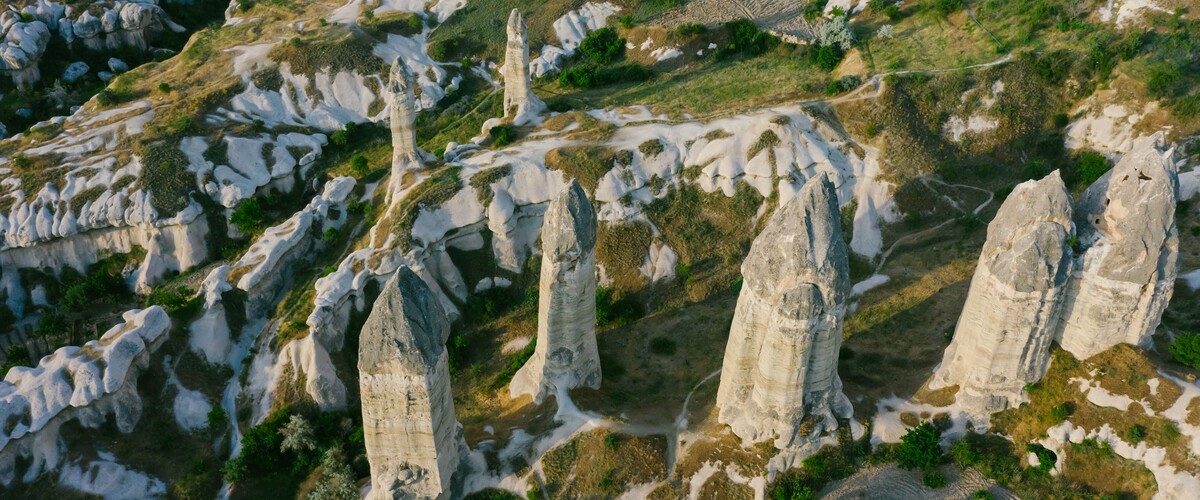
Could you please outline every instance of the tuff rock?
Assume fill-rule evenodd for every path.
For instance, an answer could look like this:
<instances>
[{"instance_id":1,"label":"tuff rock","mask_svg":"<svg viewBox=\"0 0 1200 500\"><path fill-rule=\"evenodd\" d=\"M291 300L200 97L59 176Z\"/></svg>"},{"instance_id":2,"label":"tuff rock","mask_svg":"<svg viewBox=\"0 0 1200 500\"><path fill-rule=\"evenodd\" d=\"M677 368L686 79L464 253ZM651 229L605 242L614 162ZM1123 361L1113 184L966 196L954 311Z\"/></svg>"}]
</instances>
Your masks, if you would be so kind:
<instances>
[{"instance_id":1,"label":"tuff rock","mask_svg":"<svg viewBox=\"0 0 1200 500\"><path fill-rule=\"evenodd\" d=\"M392 139L393 154L387 201L391 202L398 201L404 175L408 170L419 169L424 166L417 150L414 123L417 112L415 98L416 81L409 67L398 57L393 63L390 73L388 92L390 111L390 127Z\"/></svg>"},{"instance_id":2,"label":"tuff rock","mask_svg":"<svg viewBox=\"0 0 1200 500\"><path fill-rule=\"evenodd\" d=\"M930 385L932 390L957 385L957 404L973 414L984 415L1005 409L1024 400L1023 387L1041 379L1049 365L1049 349L1054 338L1073 258L1068 242L1073 233L1071 198L1059 174L1055 172L1040 181L1028 181L1017 186L1003 204L988 228L988 234L952 341Z\"/></svg>"},{"instance_id":3,"label":"tuff rock","mask_svg":"<svg viewBox=\"0 0 1200 500\"><path fill-rule=\"evenodd\" d=\"M529 48L526 23L518 9L512 9L507 26L507 44L505 60L501 73L504 79L504 117L511 120L514 125L521 125L527 123L545 110L545 104L533 93L530 83Z\"/></svg>"},{"instance_id":4,"label":"tuff rock","mask_svg":"<svg viewBox=\"0 0 1200 500\"><path fill-rule=\"evenodd\" d=\"M439 302L423 280L406 267L401 267L385 286L362 329L358 358L359 380L361 394L365 443L372 476L371 498L447 498L451 496L451 480L467 451L461 427L455 419L448 368L448 353L445 346L449 333L449 326Z\"/></svg>"},{"instance_id":5,"label":"tuff rock","mask_svg":"<svg viewBox=\"0 0 1200 500\"><path fill-rule=\"evenodd\" d=\"M539 405L546 394L578 387L599 388L601 381L601 371L595 334L596 316L595 295L596 285L595 246L597 226L596 213L579 183L573 179L567 189L554 200L545 214L542 232L542 258L539 291L538 332L534 354L514 376L510 385L510 393L513 398L528 394Z\"/></svg>"},{"instance_id":6,"label":"tuff rock","mask_svg":"<svg viewBox=\"0 0 1200 500\"><path fill-rule=\"evenodd\" d=\"M835 188L826 175L811 178L792 199L779 208L753 243L742 268L743 282L726 348L717 400L719 422L726 423L745 443L774 438L776 448L795 451L813 450L821 433L838 428L836 418L849 416L852 410L837 373L844 315L850 291L848 249L842 235ZM802 421L814 419L813 433L801 432Z\"/></svg>"}]
</instances>

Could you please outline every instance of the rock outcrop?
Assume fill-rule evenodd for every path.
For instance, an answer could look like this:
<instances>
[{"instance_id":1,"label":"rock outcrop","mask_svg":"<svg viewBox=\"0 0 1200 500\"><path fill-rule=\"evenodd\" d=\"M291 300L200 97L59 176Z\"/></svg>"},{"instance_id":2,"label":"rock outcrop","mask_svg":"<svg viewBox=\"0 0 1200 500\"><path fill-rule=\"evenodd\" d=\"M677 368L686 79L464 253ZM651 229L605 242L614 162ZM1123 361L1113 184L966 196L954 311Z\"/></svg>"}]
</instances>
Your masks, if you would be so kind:
<instances>
[{"instance_id":1,"label":"rock outcrop","mask_svg":"<svg viewBox=\"0 0 1200 500\"><path fill-rule=\"evenodd\" d=\"M719 422L729 424L735 434L749 443L773 438L776 448L795 451L814 450L820 434L838 427L836 418L849 416L853 410L843 392L837 370L844 317L850 292L848 249L843 239L835 189L827 175L811 178L793 198L780 207L754 242L741 270L744 278L725 353L717 402Z\"/></svg>"},{"instance_id":2,"label":"rock outcrop","mask_svg":"<svg viewBox=\"0 0 1200 500\"><path fill-rule=\"evenodd\" d=\"M514 125L521 125L527 123L545 109L544 103L533 93L530 82L529 48L526 23L518 9L513 9L508 20L506 57L501 72L504 79L505 90L504 95L504 117L511 120Z\"/></svg>"},{"instance_id":3,"label":"rock outcrop","mask_svg":"<svg viewBox=\"0 0 1200 500\"><path fill-rule=\"evenodd\" d=\"M400 192L404 175L409 170L422 168L423 164L417 149L414 123L417 111L415 97L416 82L410 68L399 56L391 66L388 94L390 110L390 127L392 139L393 154L387 201L390 203L399 199L396 195Z\"/></svg>"},{"instance_id":4,"label":"rock outcrop","mask_svg":"<svg viewBox=\"0 0 1200 500\"><path fill-rule=\"evenodd\" d=\"M149 49L149 41L165 30L182 32L186 29L172 22L164 10L153 2L117 2L106 6L101 4L100 16L94 15L90 10L86 10L74 21L60 23L60 33L69 43L77 40L86 48L97 51L117 49L126 46L144 50Z\"/></svg>"},{"instance_id":5,"label":"rock outcrop","mask_svg":"<svg viewBox=\"0 0 1200 500\"><path fill-rule=\"evenodd\" d=\"M4 35L0 41L0 74L8 75L18 88L25 89L42 79L38 64L48 45L51 36L50 31L46 24L39 20L24 22L17 20L16 14L10 11L0 12L0 34Z\"/></svg>"},{"instance_id":6,"label":"rock outcrop","mask_svg":"<svg viewBox=\"0 0 1200 500\"><path fill-rule=\"evenodd\" d=\"M1068 241L1073 233L1071 198L1059 174L1055 172L1044 179L1019 184L1005 201L988 228L988 234L953 339L930 385L931 390L958 385L957 405L974 414L984 415L1003 410L1024 400L1023 387L1041 379L1048 367L1050 346L1054 339L1072 263L1072 256Z\"/></svg>"},{"instance_id":7,"label":"rock outcrop","mask_svg":"<svg viewBox=\"0 0 1200 500\"><path fill-rule=\"evenodd\" d=\"M1060 333L1058 339L1062 347L1082 360L1120 343L1146 345L1155 331L1172 295L1178 269L1179 242L1175 221L1178 181L1172 150L1164 150L1162 134L1135 141L1132 150L1121 159L1113 169L1085 191L1075 210L1080 245L1086 249L1077 261L1071 280Z\"/></svg>"},{"instance_id":8,"label":"rock outcrop","mask_svg":"<svg viewBox=\"0 0 1200 500\"><path fill-rule=\"evenodd\" d=\"M595 251L597 224L596 213L579 183L573 180L564 192L553 201L545 215L542 231L542 257L539 292L538 332L534 354L515 375L510 385L510 393L513 398L529 394L537 404L541 402L546 394L578 387L598 388L601 382L601 369L595 335L596 316L595 301L596 280Z\"/></svg>"},{"instance_id":9,"label":"rock outcrop","mask_svg":"<svg viewBox=\"0 0 1200 500\"><path fill-rule=\"evenodd\" d=\"M460 426L455 419L448 368L448 353L445 347L450 328L437 300L423 280L403 266L386 284L362 330L358 358L365 444L372 477L371 499L409 498L447 498L451 496L451 480L467 450Z\"/></svg>"},{"instance_id":10,"label":"rock outcrop","mask_svg":"<svg viewBox=\"0 0 1200 500\"><path fill-rule=\"evenodd\" d=\"M0 386L0 421L7 423L0 430L0 484L11 484L16 477L18 457L31 459L22 480L31 481L44 471L57 468L63 458L59 434L60 426L72 420L87 428L98 428L113 414L118 431L131 433L141 415L142 403L137 390L137 379L149 365L152 353L166 341L171 325L170 318L162 308L153 306L144 310L134 310L124 313L123 320L100 337L81 346L63 347L41 359L37 367L15 367L9 370Z\"/></svg>"}]
</instances>

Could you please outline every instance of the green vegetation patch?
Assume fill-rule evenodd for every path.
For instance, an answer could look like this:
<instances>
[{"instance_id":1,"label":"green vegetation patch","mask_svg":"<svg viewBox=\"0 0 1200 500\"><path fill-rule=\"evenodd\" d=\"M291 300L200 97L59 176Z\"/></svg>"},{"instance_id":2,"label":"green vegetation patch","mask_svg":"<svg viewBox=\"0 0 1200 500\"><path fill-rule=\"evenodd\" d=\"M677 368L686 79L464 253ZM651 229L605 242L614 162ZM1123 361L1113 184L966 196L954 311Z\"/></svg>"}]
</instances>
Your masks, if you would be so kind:
<instances>
[{"instance_id":1,"label":"green vegetation patch","mask_svg":"<svg viewBox=\"0 0 1200 500\"><path fill-rule=\"evenodd\" d=\"M607 146L568 146L554 149L548 152L545 158L546 165L549 169L562 171L566 179L576 179L587 193L594 192L600 179L614 167L618 155L617 151L608 147Z\"/></svg>"},{"instance_id":2,"label":"green vegetation patch","mask_svg":"<svg viewBox=\"0 0 1200 500\"><path fill-rule=\"evenodd\" d=\"M322 71L328 70L333 72L352 71L361 74L378 74L386 70L386 64L373 54L374 45L379 42L359 31L338 25L325 30L316 31L312 37L297 37L273 46L268 55L273 60L281 64L285 63L289 64L293 72L310 76Z\"/></svg>"},{"instance_id":3,"label":"green vegetation patch","mask_svg":"<svg viewBox=\"0 0 1200 500\"><path fill-rule=\"evenodd\" d=\"M413 226L422 209L433 209L438 207L449 200L463 188L463 184L458 176L462 168L455 165L438 170L411 191L401 202L397 216L393 224L393 232L399 239L398 243L402 251L410 250L414 242L411 234Z\"/></svg>"}]
</instances>

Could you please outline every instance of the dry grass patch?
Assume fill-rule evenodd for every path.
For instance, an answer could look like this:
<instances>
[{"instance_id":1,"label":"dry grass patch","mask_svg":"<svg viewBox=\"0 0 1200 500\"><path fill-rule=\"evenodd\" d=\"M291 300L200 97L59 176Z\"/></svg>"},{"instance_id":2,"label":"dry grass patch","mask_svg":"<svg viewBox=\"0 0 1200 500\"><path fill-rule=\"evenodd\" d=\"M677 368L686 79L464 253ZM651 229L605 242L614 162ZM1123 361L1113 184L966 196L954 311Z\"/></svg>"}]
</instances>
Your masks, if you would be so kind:
<instances>
[{"instance_id":1,"label":"dry grass patch","mask_svg":"<svg viewBox=\"0 0 1200 500\"><path fill-rule=\"evenodd\" d=\"M612 282L612 288L623 294L633 293L645 287L648 282L639 269L643 265L652 242L651 228L646 222L636 221L631 223L621 224L601 224L596 243L596 255L598 264L603 265L607 276Z\"/></svg>"},{"instance_id":2,"label":"dry grass patch","mask_svg":"<svg viewBox=\"0 0 1200 500\"><path fill-rule=\"evenodd\" d=\"M590 498L615 497L631 486L659 481L666 478L667 437L662 435L641 436L619 433L605 429L590 432L578 436L567 443L547 452L542 461L545 482L543 491L551 498Z\"/></svg>"},{"instance_id":3,"label":"dry grass patch","mask_svg":"<svg viewBox=\"0 0 1200 500\"><path fill-rule=\"evenodd\" d=\"M1070 444L1065 451L1065 460L1063 468L1063 476L1066 480L1076 483L1085 484L1094 492L1114 498L1148 500L1153 498L1158 488L1154 475L1141 463L1118 456L1109 448L1086 442L1082 444Z\"/></svg>"},{"instance_id":4,"label":"dry grass patch","mask_svg":"<svg viewBox=\"0 0 1200 500\"><path fill-rule=\"evenodd\" d=\"M754 492L749 486L733 482L726 473L722 471L715 474L711 477L701 486L698 497L701 500L754 500Z\"/></svg>"},{"instance_id":5,"label":"dry grass patch","mask_svg":"<svg viewBox=\"0 0 1200 500\"><path fill-rule=\"evenodd\" d=\"M618 156L617 151L609 147L595 146L567 146L550 150L546 155L545 160L547 168L561 171L566 179L576 179L588 193L594 192L600 179L614 167Z\"/></svg>"}]
</instances>

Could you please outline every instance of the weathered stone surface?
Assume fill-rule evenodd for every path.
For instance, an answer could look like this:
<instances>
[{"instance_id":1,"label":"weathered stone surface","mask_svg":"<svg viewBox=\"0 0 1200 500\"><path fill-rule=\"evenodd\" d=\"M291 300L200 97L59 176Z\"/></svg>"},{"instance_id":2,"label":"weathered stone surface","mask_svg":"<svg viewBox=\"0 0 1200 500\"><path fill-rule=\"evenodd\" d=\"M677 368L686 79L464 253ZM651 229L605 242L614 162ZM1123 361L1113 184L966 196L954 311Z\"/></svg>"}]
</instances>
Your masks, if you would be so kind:
<instances>
[{"instance_id":1,"label":"weathered stone surface","mask_svg":"<svg viewBox=\"0 0 1200 500\"><path fill-rule=\"evenodd\" d=\"M38 64L50 41L50 29L41 21L35 20L31 22L12 21L13 12L5 11L2 19L4 27L0 41L0 74L8 74L17 88L26 88L42 79Z\"/></svg>"},{"instance_id":2,"label":"weathered stone surface","mask_svg":"<svg viewBox=\"0 0 1200 500\"><path fill-rule=\"evenodd\" d=\"M1017 186L1001 207L988 228L988 233L955 334L930 385L932 389L958 385L957 404L971 413L985 415L1008 408L1024 399L1023 387L1040 379L1048 367L1050 346L1054 338L1071 266L1071 252L1067 243L1072 233L1071 198L1057 171L1040 181L1028 181Z\"/></svg>"},{"instance_id":3,"label":"weathered stone surface","mask_svg":"<svg viewBox=\"0 0 1200 500\"><path fill-rule=\"evenodd\" d=\"M542 233L542 258L539 293L538 335L534 354L515 375L510 385L510 393L513 398L528 394L539 404L548 392L579 387L599 388L601 381L601 371L595 335L596 314L595 303L596 278L595 269L596 213L579 183L573 180L565 192L553 201L545 215Z\"/></svg>"},{"instance_id":4,"label":"weathered stone surface","mask_svg":"<svg viewBox=\"0 0 1200 500\"><path fill-rule=\"evenodd\" d=\"M455 419L448 368L448 355L445 345L449 332L449 325L437 300L423 280L403 266L386 284L362 330L360 341L358 364L366 450L371 470L372 483L371 498L447 498L451 496L451 480L467 450L460 426Z\"/></svg>"},{"instance_id":5,"label":"weathered stone surface","mask_svg":"<svg viewBox=\"0 0 1200 500\"><path fill-rule=\"evenodd\" d=\"M1178 270L1178 236L1175 221L1178 187L1177 173L1172 158L1174 150L1166 150L1160 134L1135 141L1133 149L1109 172L1086 191L1075 209L1079 241L1086 249L1077 261L1071 278L1059 340L1061 346L1081 360L1120 343L1144 345L1149 342L1171 297Z\"/></svg>"},{"instance_id":6,"label":"weathered stone surface","mask_svg":"<svg viewBox=\"0 0 1200 500\"><path fill-rule=\"evenodd\" d=\"M775 447L787 450L807 449L822 432L838 428L835 417L848 417L852 410L842 390L837 368L846 303L850 293L848 250L843 239L835 189L826 175L810 179L793 199L778 209L754 243L742 266L743 282L725 354L717 402L720 422L729 424L735 434L748 442L774 438ZM802 422L811 418L815 424L812 433L801 432Z\"/></svg>"},{"instance_id":7,"label":"weathered stone surface","mask_svg":"<svg viewBox=\"0 0 1200 500\"><path fill-rule=\"evenodd\" d=\"M414 123L416 115L415 90L416 82L410 69L399 56L391 66L388 94L390 110L390 127L392 138L393 155L389 187L387 198L389 202L399 200L395 195L400 192L405 171L423 168L422 160L417 150Z\"/></svg>"},{"instance_id":8,"label":"weathered stone surface","mask_svg":"<svg viewBox=\"0 0 1200 500\"><path fill-rule=\"evenodd\" d=\"M544 103L533 93L530 83L529 58L529 48L526 23L518 9L513 9L508 20L507 31L507 44L505 61L501 71L505 83L504 104L504 116L518 126L527 123L545 109Z\"/></svg>"}]
</instances>

